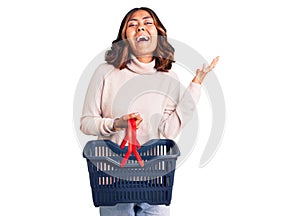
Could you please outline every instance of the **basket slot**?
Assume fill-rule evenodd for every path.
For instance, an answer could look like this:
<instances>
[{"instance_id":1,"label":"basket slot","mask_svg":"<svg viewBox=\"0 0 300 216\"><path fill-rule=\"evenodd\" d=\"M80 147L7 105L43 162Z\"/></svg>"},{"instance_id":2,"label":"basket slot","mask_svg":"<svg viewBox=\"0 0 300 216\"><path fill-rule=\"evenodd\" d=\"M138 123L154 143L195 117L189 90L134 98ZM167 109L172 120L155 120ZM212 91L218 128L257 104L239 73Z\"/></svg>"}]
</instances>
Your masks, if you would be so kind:
<instances>
[{"instance_id":1,"label":"basket slot","mask_svg":"<svg viewBox=\"0 0 300 216\"><path fill-rule=\"evenodd\" d=\"M99 177L98 180L99 187L100 186L110 185L111 186L116 184L117 180L117 178L115 177Z\"/></svg>"},{"instance_id":2,"label":"basket slot","mask_svg":"<svg viewBox=\"0 0 300 216\"><path fill-rule=\"evenodd\" d=\"M160 148L161 146L160 145L156 147L157 156L160 156L161 155Z\"/></svg>"},{"instance_id":3,"label":"basket slot","mask_svg":"<svg viewBox=\"0 0 300 216\"><path fill-rule=\"evenodd\" d=\"M101 162L96 162L96 170L99 171L113 171L115 167L110 164L109 164L105 162L99 161Z\"/></svg>"},{"instance_id":4,"label":"basket slot","mask_svg":"<svg viewBox=\"0 0 300 216\"><path fill-rule=\"evenodd\" d=\"M141 156L159 156L171 154L170 153L168 150L167 146L163 145L159 145L157 146L153 146L153 148L147 150L141 153Z\"/></svg>"},{"instance_id":5,"label":"basket slot","mask_svg":"<svg viewBox=\"0 0 300 216\"><path fill-rule=\"evenodd\" d=\"M98 147L96 146L94 151L95 153L95 155L96 157L101 156L106 156L110 157L111 156L115 156L115 153L110 150L109 147L105 146L98 146ZM92 153L91 155L93 155Z\"/></svg>"}]
</instances>

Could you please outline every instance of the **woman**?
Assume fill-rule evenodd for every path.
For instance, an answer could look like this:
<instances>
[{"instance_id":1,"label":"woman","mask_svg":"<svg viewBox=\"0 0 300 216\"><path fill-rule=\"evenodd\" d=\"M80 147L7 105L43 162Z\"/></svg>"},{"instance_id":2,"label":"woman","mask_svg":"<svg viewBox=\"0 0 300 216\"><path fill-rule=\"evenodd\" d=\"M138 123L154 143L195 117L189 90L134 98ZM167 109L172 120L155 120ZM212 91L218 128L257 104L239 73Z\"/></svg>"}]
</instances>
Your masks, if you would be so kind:
<instances>
[{"instance_id":1,"label":"woman","mask_svg":"<svg viewBox=\"0 0 300 216\"><path fill-rule=\"evenodd\" d=\"M143 7L133 9L127 13L122 22L118 34L117 39L113 41L111 49L106 54L105 59L107 63L100 65L94 74L90 82L86 96L81 119L81 129L84 134L100 136L99 138L109 139L120 144L125 135L124 129L127 128L129 119L135 119L137 128L137 138L141 144L151 139L164 137L165 138L174 139L177 135L182 127L191 117L196 103L199 99L201 84L207 73L213 69L218 61L217 56L207 68L203 65L202 69L197 69L196 75L180 99L179 82L175 73L170 70L174 61L174 49L167 40L166 29L160 21L155 12L148 8ZM169 207L162 205L150 205L146 203L137 204L134 203L120 204L110 207L100 207L100 216L111 216L155 215L164 216L169 215Z\"/></svg>"}]
</instances>

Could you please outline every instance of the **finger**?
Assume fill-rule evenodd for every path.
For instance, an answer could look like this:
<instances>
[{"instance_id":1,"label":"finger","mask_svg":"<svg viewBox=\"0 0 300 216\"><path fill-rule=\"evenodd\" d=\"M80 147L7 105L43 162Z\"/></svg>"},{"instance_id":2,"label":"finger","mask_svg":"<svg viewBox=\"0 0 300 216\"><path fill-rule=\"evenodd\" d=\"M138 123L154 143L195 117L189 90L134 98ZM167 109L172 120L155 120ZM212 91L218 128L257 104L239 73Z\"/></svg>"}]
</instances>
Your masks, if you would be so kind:
<instances>
[{"instance_id":1,"label":"finger","mask_svg":"<svg viewBox=\"0 0 300 216\"><path fill-rule=\"evenodd\" d=\"M214 58L211 64L215 67L215 66L219 60L219 56L216 56L218 57Z\"/></svg>"},{"instance_id":2,"label":"finger","mask_svg":"<svg viewBox=\"0 0 300 216\"><path fill-rule=\"evenodd\" d=\"M142 117L141 119L137 119L136 122L136 128L139 128L139 126L143 120Z\"/></svg>"},{"instance_id":3,"label":"finger","mask_svg":"<svg viewBox=\"0 0 300 216\"><path fill-rule=\"evenodd\" d=\"M217 56L217 57L213 59L213 60L207 69L209 71L213 70L215 67L219 59L219 56Z\"/></svg>"},{"instance_id":4,"label":"finger","mask_svg":"<svg viewBox=\"0 0 300 216\"><path fill-rule=\"evenodd\" d=\"M206 73L210 72L213 68L212 64L211 64L207 67L206 67L204 72Z\"/></svg>"},{"instance_id":5,"label":"finger","mask_svg":"<svg viewBox=\"0 0 300 216\"><path fill-rule=\"evenodd\" d=\"M199 75L202 76L202 74L207 72L206 64L204 63L202 66L201 70L199 71Z\"/></svg>"},{"instance_id":6,"label":"finger","mask_svg":"<svg viewBox=\"0 0 300 216\"><path fill-rule=\"evenodd\" d=\"M215 66L212 64L208 67L208 71L206 72L208 72L214 69Z\"/></svg>"},{"instance_id":7,"label":"finger","mask_svg":"<svg viewBox=\"0 0 300 216\"><path fill-rule=\"evenodd\" d=\"M141 114L139 114L135 116L135 120L138 121L139 121L143 120L141 116L139 115Z\"/></svg>"},{"instance_id":8,"label":"finger","mask_svg":"<svg viewBox=\"0 0 300 216\"><path fill-rule=\"evenodd\" d=\"M138 113L131 113L127 115L125 115L121 118L124 120L127 120L135 118L140 114Z\"/></svg>"},{"instance_id":9,"label":"finger","mask_svg":"<svg viewBox=\"0 0 300 216\"><path fill-rule=\"evenodd\" d=\"M131 119L135 119L137 124L138 123L139 123L143 120L139 113L131 113L133 114L129 114L128 117L129 117L128 120Z\"/></svg>"},{"instance_id":10,"label":"finger","mask_svg":"<svg viewBox=\"0 0 300 216\"><path fill-rule=\"evenodd\" d=\"M143 120L143 119L140 115L139 113L138 116L137 114L135 118L136 122L136 126L138 129L140 124Z\"/></svg>"},{"instance_id":11,"label":"finger","mask_svg":"<svg viewBox=\"0 0 300 216\"><path fill-rule=\"evenodd\" d=\"M200 76L199 77L202 75L200 74L204 72L202 72L203 68L201 69L198 68L196 71L196 76Z\"/></svg>"}]
</instances>

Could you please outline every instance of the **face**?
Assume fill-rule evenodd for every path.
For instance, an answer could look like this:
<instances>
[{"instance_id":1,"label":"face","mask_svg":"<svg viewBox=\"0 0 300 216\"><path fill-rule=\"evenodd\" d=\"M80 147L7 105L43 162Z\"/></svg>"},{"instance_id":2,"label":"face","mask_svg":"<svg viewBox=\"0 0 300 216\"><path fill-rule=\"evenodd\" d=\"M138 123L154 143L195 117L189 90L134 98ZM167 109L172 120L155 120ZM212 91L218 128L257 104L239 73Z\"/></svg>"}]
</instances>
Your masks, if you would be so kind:
<instances>
[{"instance_id":1,"label":"face","mask_svg":"<svg viewBox=\"0 0 300 216\"><path fill-rule=\"evenodd\" d=\"M158 34L156 26L154 25L154 21L153 19L147 11L143 10L139 10L135 12L134 12L127 24L126 35L127 38L131 49L133 53L137 58L143 57L153 57L153 53L155 50L157 46L157 36Z\"/></svg>"}]
</instances>

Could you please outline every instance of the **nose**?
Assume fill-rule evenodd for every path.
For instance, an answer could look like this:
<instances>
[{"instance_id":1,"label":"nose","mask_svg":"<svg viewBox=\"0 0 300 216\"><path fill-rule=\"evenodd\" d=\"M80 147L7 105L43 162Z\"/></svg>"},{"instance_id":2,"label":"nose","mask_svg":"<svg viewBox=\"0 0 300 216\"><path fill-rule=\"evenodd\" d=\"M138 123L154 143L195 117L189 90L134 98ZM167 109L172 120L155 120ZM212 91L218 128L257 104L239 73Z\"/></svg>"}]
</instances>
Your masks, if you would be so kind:
<instances>
[{"instance_id":1,"label":"nose","mask_svg":"<svg viewBox=\"0 0 300 216\"><path fill-rule=\"evenodd\" d=\"M139 26L137 30L138 32L143 31L145 31L144 26Z\"/></svg>"}]
</instances>

